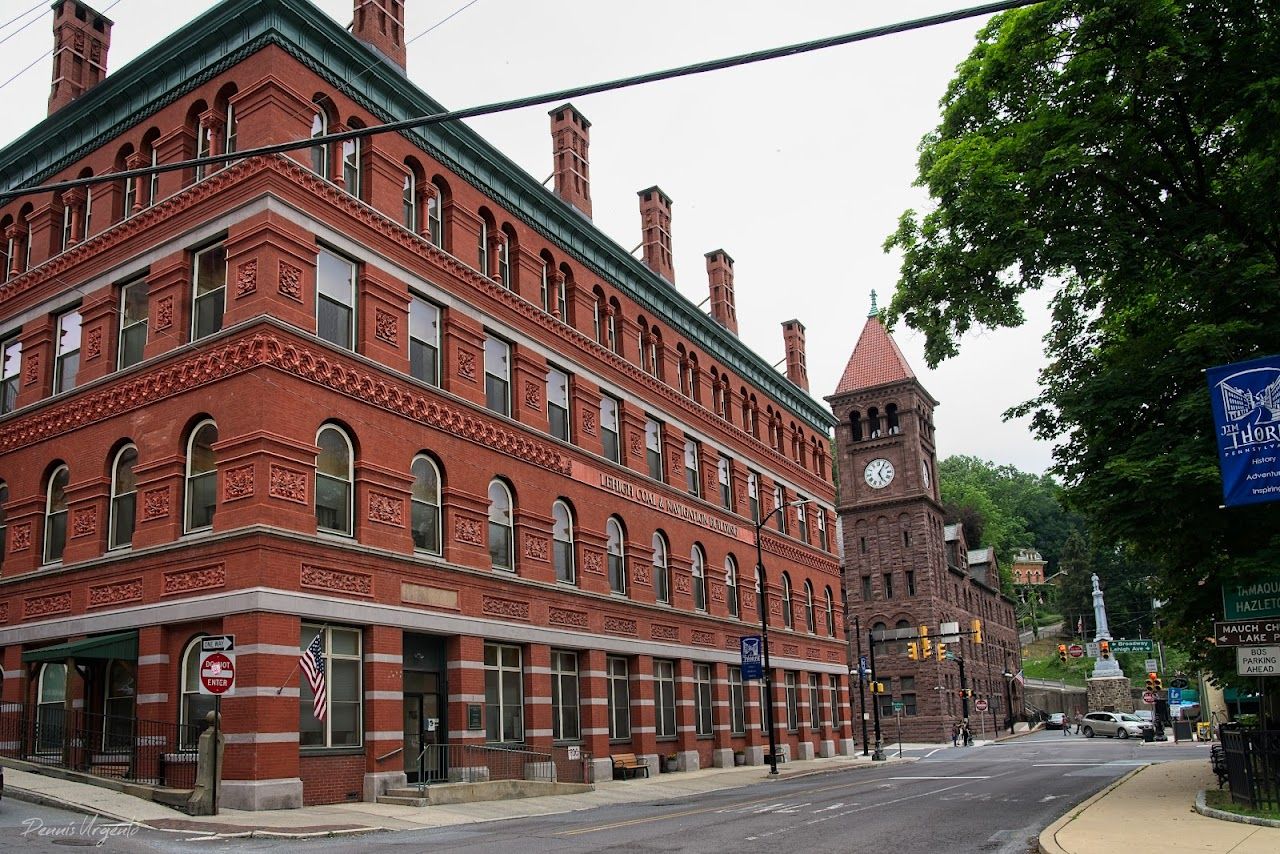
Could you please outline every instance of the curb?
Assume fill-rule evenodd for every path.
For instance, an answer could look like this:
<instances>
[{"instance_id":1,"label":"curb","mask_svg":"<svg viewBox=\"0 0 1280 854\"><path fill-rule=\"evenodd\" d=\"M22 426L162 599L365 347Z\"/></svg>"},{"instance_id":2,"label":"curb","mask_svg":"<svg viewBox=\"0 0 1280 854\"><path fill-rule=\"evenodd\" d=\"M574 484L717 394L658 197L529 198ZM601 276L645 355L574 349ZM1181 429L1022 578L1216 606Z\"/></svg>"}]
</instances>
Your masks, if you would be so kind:
<instances>
[{"instance_id":1,"label":"curb","mask_svg":"<svg viewBox=\"0 0 1280 854\"><path fill-rule=\"evenodd\" d=\"M1070 854L1056 842L1056 834L1067 825L1095 803L1108 795L1114 790L1151 765L1144 765L1136 768L1122 776L1088 799L1072 807L1070 811L1051 824L1039 834L1037 842L1039 854Z\"/></svg>"},{"instance_id":2,"label":"curb","mask_svg":"<svg viewBox=\"0 0 1280 854\"><path fill-rule=\"evenodd\" d=\"M11 786L6 786L3 793L6 798L60 809L85 815L98 817L126 823L143 829L152 830L157 829L147 823L77 803L64 800L55 796Z\"/></svg>"},{"instance_id":3,"label":"curb","mask_svg":"<svg viewBox=\"0 0 1280 854\"><path fill-rule=\"evenodd\" d=\"M1256 826L1280 828L1280 821L1261 817L1246 816L1207 806L1206 801L1206 790L1200 790L1197 794L1194 808L1197 813L1210 818Z\"/></svg>"}]
</instances>

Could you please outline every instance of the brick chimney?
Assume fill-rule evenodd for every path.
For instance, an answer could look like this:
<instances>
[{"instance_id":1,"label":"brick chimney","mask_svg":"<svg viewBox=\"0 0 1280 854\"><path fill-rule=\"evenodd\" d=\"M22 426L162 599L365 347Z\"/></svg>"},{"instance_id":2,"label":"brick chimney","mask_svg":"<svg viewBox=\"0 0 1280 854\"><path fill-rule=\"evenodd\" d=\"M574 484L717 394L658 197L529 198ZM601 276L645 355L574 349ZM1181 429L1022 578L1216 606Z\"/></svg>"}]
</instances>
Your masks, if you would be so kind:
<instances>
[{"instance_id":1,"label":"brick chimney","mask_svg":"<svg viewBox=\"0 0 1280 854\"><path fill-rule=\"evenodd\" d=\"M797 320L792 319L783 323L784 341L787 377L796 385L807 392L809 387L806 362L805 327Z\"/></svg>"},{"instance_id":2,"label":"brick chimney","mask_svg":"<svg viewBox=\"0 0 1280 854\"><path fill-rule=\"evenodd\" d=\"M645 265L669 282L675 282L671 242L671 200L657 185L639 192L642 222L643 258Z\"/></svg>"},{"instance_id":3,"label":"brick chimney","mask_svg":"<svg viewBox=\"0 0 1280 854\"><path fill-rule=\"evenodd\" d=\"M590 122L571 104L567 103L550 111L554 170L554 191L565 201L590 218L592 214L590 190L588 147Z\"/></svg>"},{"instance_id":4,"label":"brick chimney","mask_svg":"<svg viewBox=\"0 0 1280 854\"><path fill-rule=\"evenodd\" d=\"M66 106L105 78L111 29L113 22L78 0L59 0L53 5L54 17L53 26L54 42L52 87L48 105L50 115Z\"/></svg>"},{"instance_id":5,"label":"brick chimney","mask_svg":"<svg viewBox=\"0 0 1280 854\"><path fill-rule=\"evenodd\" d=\"M406 47L404 35L404 0L355 0L352 33L360 41L380 54L402 72L406 70Z\"/></svg>"},{"instance_id":6,"label":"brick chimney","mask_svg":"<svg viewBox=\"0 0 1280 854\"><path fill-rule=\"evenodd\" d=\"M736 335L738 331L735 305L733 259L721 248L706 254L706 265L709 282L712 317L727 329Z\"/></svg>"}]
</instances>

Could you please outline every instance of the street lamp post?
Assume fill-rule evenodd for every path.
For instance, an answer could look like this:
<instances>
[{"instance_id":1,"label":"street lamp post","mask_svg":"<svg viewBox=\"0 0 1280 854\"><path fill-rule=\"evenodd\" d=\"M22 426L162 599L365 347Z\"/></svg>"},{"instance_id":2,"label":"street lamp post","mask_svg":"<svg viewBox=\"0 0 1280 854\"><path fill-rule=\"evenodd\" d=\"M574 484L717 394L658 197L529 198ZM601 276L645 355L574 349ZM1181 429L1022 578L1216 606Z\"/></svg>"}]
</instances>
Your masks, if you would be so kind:
<instances>
[{"instance_id":1,"label":"street lamp post","mask_svg":"<svg viewBox=\"0 0 1280 854\"><path fill-rule=\"evenodd\" d=\"M1005 680L1006 690L1006 723L1011 734L1014 732L1014 720L1012 690L1012 683L1016 675L1007 669L1002 673Z\"/></svg>"},{"instance_id":2,"label":"street lamp post","mask_svg":"<svg viewBox=\"0 0 1280 854\"><path fill-rule=\"evenodd\" d=\"M863 748L863 756L869 756L868 733L865 694L865 683L867 674L863 671L862 662L862 646L859 617L855 614L854 618L855 628L855 634L857 638L858 675L859 697L859 708L861 720L861 729Z\"/></svg>"},{"instance_id":3,"label":"street lamp post","mask_svg":"<svg viewBox=\"0 0 1280 854\"><path fill-rule=\"evenodd\" d=\"M774 516L786 508L811 503L809 499L779 505L754 523L755 545L757 556L757 563L756 567L760 585L758 606L760 612L762 633L761 637L763 665L762 681L765 695L765 720L768 733L770 776L778 776L777 763L777 748L774 715L774 703L768 634L767 576L762 556L761 535L762 528Z\"/></svg>"},{"instance_id":4,"label":"street lamp post","mask_svg":"<svg viewBox=\"0 0 1280 854\"><path fill-rule=\"evenodd\" d=\"M883 751L881 724L880 698L877 690L873 689L872 700L875 741L874 751L872 755L872 761L885 761L886 758ZM870 660L870 676L873 686L878 686L876 669L875 642L874 633L869 630L868 637Z\"/></svg>"}]
</instances>

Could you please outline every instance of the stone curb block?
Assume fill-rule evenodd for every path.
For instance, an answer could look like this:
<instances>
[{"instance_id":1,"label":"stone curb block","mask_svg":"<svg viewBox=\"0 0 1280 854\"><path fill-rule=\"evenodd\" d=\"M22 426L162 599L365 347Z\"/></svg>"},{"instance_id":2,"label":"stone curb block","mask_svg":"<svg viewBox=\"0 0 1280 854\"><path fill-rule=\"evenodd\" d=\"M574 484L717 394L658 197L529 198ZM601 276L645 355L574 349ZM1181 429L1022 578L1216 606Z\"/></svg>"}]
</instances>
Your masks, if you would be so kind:
<instances>
[{"instance_id":1,"label":"stone curb block","mask_svg":"<svg viewBox=\"0 0 1280 854\"><path fill-rule=\"evenodd\" d=\"M1264 827L1280 828L1280 821L1259 817L1242 815L1206 806L1206 790L1200 790L1197 795L1194 809L1197 813L1210 818Z\"/></svg>"},{"instance_id":2,"label":"stone curb block","mask_svg":"<svg viewBox=\"0 0 1280 854\"><path fill-rule=\"evenodd\" d=\"M1127 773L1085 801L1073 807L1064 815L1047 827L1038 837L1038 847L1040 854L1071 854L1056 843L1056 834L1064 827L1095 803L1108 795L1115 789L1126 782L1146 768L1152 767L1148 765L1138 767Z\"/></svg>"},{"instance_id":3,"label":"stone curb block","mask_svg":"<svg viewBox=\"0 0 1280 854\"><path fill-rule=\"evenodd\" d=\"M47 806L86 815L99 817L125 823L145 829L153 830L157 829L145 823L86 805L68 801L44 793L32 791L12 786L6 786L4 792L5 797L42 806Z\"/></svg>"}]
</instances>

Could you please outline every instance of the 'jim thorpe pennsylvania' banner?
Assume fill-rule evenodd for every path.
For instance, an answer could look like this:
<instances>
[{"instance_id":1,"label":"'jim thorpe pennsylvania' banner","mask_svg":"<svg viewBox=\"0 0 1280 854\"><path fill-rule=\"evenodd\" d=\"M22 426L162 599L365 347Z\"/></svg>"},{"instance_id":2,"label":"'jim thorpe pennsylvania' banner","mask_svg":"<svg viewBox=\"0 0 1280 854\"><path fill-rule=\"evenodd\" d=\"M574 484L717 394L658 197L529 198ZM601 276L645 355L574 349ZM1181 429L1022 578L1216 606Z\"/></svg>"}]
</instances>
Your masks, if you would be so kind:
<instances>
[{"instance_id":1,"label":"'jim thorpe pennsylvania' banner","mask_svg":"<svg viewBox=\"0 0 1280 854\"><path fill-rule=\"evenodd\" d=\"M1221 470L1225 507L1280 500L1280 355L1207 369Z\"/></svg>"}]
</instances>

